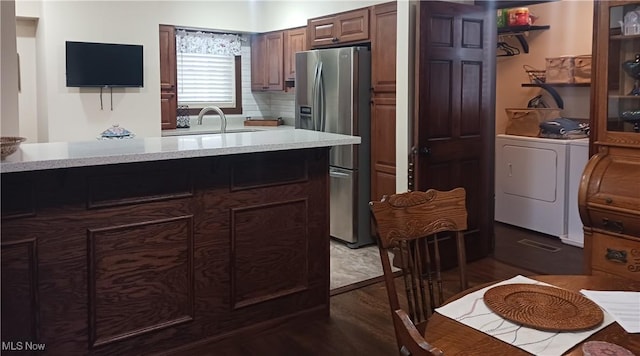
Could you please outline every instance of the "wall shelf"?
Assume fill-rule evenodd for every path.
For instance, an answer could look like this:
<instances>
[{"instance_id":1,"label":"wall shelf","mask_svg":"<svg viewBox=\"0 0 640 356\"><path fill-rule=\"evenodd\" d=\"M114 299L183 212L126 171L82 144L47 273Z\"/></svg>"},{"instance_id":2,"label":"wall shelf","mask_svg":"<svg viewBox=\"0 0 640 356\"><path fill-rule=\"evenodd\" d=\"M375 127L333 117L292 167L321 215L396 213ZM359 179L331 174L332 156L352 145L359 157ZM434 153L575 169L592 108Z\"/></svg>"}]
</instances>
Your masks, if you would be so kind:
<instances>
[{"instance_id":1,"label":"wall shelf","mask_svg":"<svg viewBox=\"0 0 640 356\"><path fill-rule=\"evenodd\" d=\"M520 85L523 87L539 87L545 90L550 94L557 104L558 108L563 109L564 107L564 103L561 97L558 92L553 87L590 87L592 83L525 83Z\"/></svg>"},{"instance_id":2,"label":"wall shelf","mask_svg":"<svg viewBox=\"0 0 640 356\"><path fill-rule=\"evenodd\" d=\"M524 52L525 53L529 53L529 46L525 38L524 33L526 32L540 30L545 30L550 29L550 25L537 26L533 25L525 25L523 26L510 26L506 27L498 28L498 35L512 35L516 37L520 44Z\"/></svg>"},{"instance_id":3,"label":"wall shelf","mask_svg":"<svg viewBox=\"0 0 640 356\"><path fill-rule=\"evenodd\" d=\"M477 0L473 2L477 5L488 7L491 7L491 9L499 9L517 7L521 7L529 5L539 4L544 3L558 1L556 0L497 0L495 1Z\"/></svg>"},{"instance_id":4,"label":"wall shelf","mask_svg":"<svg viewBox=\"0 0 640 356\"><path fill-rule=\"evenodd\" d=\"M590 87L592 83L541 83L549 87ZM535 83L525 83L520 86L524 87L541 87L541 84Z\"/></svg>"}]
</instances>

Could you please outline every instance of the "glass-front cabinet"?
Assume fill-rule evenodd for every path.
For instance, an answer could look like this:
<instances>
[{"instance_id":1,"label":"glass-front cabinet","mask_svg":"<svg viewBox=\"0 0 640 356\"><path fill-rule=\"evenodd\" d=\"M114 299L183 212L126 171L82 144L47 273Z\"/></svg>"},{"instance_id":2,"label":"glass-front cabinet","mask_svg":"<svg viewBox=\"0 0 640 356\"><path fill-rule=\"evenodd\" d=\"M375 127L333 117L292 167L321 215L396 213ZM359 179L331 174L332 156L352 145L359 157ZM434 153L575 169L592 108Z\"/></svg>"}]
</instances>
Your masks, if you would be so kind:
<instances>
[{"instance_id":1,"label":"glass-front cabinet","mask_svg":"<svg viewBox=\"0 0 640 356\"><path fill-rule=\"evenodd\" d=\"M594 42L592 100L592 131L595 135L594 139L595 145L608 144L625 146L640 143L640 1L598 1L594 3L596 14L594 28Z\"/></svg>"},{"instance_id":2,"label":"glass-front cabinet","mask_svg":"<svg viewBox=\"0 0 640 356\"><path fill-rule=\"evenodd\" d=\"M640 1L615 1L595 0L594 7L593 54L591 112L590 122L592 128L590 138L592 156L584 169L578 190L578 205L584 233L584 273L589 274L621 277L640 281Z\"/></svg>"}]
</instances>

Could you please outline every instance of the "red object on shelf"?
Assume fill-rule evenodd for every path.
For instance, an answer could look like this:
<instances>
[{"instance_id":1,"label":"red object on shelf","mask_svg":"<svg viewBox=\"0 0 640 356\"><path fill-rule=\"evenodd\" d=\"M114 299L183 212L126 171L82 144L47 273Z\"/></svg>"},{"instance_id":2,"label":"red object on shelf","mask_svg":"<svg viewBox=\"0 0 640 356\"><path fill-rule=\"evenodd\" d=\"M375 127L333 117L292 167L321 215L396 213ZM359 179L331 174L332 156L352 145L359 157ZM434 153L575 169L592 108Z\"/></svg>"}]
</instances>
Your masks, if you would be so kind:
<instances>
[{"instance_id":1,"label":"red object on shelf","mask_svg":"<svg viewBox=\"0 0 640 356\"><path fill-rule=\"evenodd\" d=\"M510 9L508 13L509 17L508 26L517 26L530 25L530 16L528 8L518 8Z\"/></svg>"}]
</instances>

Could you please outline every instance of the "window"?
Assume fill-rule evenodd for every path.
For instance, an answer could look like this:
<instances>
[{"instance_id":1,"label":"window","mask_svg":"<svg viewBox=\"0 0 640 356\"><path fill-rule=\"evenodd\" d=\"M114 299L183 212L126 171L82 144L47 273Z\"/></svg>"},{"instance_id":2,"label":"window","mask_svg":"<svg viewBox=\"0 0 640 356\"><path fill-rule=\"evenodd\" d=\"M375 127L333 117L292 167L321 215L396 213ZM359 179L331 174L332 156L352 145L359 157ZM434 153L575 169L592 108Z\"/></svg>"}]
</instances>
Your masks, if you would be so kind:
<instances>
[{"instance_id":1,"label":"window","mask_svg":"<svg viewBox=\"0 0 640 356\"><path fill-rule=\"evenodd\" d=\"M176 30L176 37L177 97L179 105L189 105L189 114L197 114L203 107L213 105L220 107L227 114L242 113L240 58L241 37L237 35L211 33L198 31Z\"/></svg>"}]
</instances>

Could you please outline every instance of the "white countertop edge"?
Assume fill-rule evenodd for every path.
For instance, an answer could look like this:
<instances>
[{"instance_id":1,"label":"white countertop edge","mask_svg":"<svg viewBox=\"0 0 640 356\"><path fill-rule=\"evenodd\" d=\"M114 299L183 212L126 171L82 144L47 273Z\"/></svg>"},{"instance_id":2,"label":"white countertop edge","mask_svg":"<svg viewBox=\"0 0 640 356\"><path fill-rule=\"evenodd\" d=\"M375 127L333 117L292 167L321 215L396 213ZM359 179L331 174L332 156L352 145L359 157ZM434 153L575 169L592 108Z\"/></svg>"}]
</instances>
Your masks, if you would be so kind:
<instances>
[{"instance_id":1,"label":"white countertop edge","mask_svg":"<svg viewBox=\"0 0 640 356\"><path fill-rule=\"evenodd\" d=\"M360 144L360 137L304 130L284 130L282 131L267 131L236 133L229 133L224 135L197 135L115 140L98 140L94 142L22 144L18 151L0 162L0 173L5 173L116 164L229 155L337 146L341 145ZM146 152L135 152L134 148L140 150L141 145ZM99 150L98 154L88 152L92 150ZM90 149L83 151L82 146ZM56 150L67 152L55 153ZM115 148L110 153L109 148Z\"/></svg>"}]
</instances>

